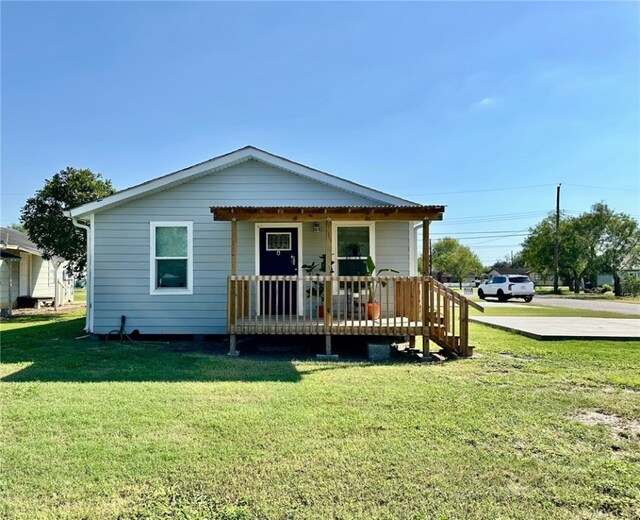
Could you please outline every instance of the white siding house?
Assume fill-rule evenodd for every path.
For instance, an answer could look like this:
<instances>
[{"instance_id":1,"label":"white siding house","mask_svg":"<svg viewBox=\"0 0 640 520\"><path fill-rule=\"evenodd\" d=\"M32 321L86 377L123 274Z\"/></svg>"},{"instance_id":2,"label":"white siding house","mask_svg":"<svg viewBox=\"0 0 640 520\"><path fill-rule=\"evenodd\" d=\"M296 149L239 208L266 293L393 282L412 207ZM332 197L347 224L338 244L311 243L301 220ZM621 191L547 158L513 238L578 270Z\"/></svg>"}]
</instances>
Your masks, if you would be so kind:
<instances>
[{"instance_id":1,"label":"white siding house","mask_svg":"<svg viewBox=\"0 0 640 520\"><path fill-rule=\"evenodd\" d=\"M65 278L64 273L66 263L59 260L45 260L35 244L30 240L26 234L11 228L0 228L0 242L2 253L0 260L0 307L3 314L9 314L18 304L18 297L27 297L46 302L52 302L56 293L56 277L55 272L57 264L57 295L59 304L63 304L73 300L73 280Z\"/></svg>"},{"instance_id":2,"label":"white siding house","mask_svg":"<svg viewBox=\"0 0 640 520\"><path fill-rule=\"evenodd\" d=\"M119 326L121 316L126 315L128 329L137 329L143 334L224 334L226 330L226 286L230 263L230 222L214 222L210 206L372 206L411 203L277 157L252 147L247 147L227 155L153 181L72 210L70 214L76 220L88 224L91 230L90 275L88 331L97 334L106 334ZM153 261L151 249L154 227L164 223L190 226L192 230L189 262L192 284L187 291L153 291ZM391 266L405 274L415 274L415 249L411 222L372 223L375 248L372 255L378 265ZM256 257L256 224L241 222L238 235L238 274L257 274ZM313 223L307 221L301 225L302 258L298 266L315 261L324 251L324 223L320 223L320 232L313 232Z\"/></svg>"},{"instance_id":3,"label":"white siding house","mask_svg":"<svg viewBox=\"0 0 640 520\"><path fill-rule=\"evenodd\" d=\"M441 220L444 207L420 205L302 165L250 146L150 181L69 211L69 216L88 233L87 331L101 336L119 328L122 316L126 317L126 331L138 330L141 334L184 335L231 334L234 339L237 311L254 317L266 314L265 294L270 293L278 310L273 314L297 322L305 320L309 291L303 289L304 283L320 283L303 280L303 265L320 261L320 256L327 253L335 260L331 292L337 300L362 301L367 283L340 277L363 273L369 256L378 267L393 268L398 276L408 277L402 283L420 283L408 278L417 274L415 221ZM400 313L397 297L417 305L418 299L398 284L393 295L387 291L387 313ZM278 282L264 281L273 274L280 277ZM270 329L270 333L279 333L284 329ZM240 283L235 277L246 277Z\"/></svg>"}]
</instances>

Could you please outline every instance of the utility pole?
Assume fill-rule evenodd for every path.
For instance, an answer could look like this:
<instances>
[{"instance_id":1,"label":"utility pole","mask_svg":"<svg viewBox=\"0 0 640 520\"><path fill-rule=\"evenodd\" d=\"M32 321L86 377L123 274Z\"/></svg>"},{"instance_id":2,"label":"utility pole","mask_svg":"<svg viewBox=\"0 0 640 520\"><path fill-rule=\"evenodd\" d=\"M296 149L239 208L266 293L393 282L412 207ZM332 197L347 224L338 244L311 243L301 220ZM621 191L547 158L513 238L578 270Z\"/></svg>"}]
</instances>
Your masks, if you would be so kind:
<instances>
[{"instance_id":1,"label":"utility pole","mask_svg":"<svg viewBox=\"0 0 640 520\"><path fill-rule=\"evenodd\" d=\"M554 243L554 293L559 295L559 234L560 212L560 195L561 183L557 185L556 202L556 221Z\"/></svg>"}]
</instances>

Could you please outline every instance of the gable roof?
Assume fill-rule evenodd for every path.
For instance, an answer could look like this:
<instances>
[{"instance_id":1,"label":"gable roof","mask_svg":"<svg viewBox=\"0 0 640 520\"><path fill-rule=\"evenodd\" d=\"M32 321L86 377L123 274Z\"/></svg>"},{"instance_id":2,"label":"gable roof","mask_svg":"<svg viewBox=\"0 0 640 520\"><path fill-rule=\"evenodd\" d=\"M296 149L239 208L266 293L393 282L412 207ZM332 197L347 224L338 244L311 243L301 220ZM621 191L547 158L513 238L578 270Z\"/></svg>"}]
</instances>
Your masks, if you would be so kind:
<instances>
[{"instance_id":1,"label":"gable roof","mask_svg":"<svg viewBox=\"0 0 640 520\"><path fill-rule=\"evenodd\" d=\"M71 209L67 214L72 217L81 217L117 206L132 200L165 190L178 185L252 159L266 164L368 199L380 205L415 206L414 202L391 195L304 165L270 153L253 146L247 146L231 152L126 189L102 199Z\"/></svg>"},{"instance_id":2,"label":"gable roof","mask_svg":"<svg viewBox=\"0 0 640 520\"><path fill-rule=\"evenodd\" d=\"M0 227L0 244L3 249L6 249L22 251L40 256L42 256L42 252L38 249L37 245L30 240L27 234L26 234L12 228Z\"/></svg>"}]
</instances>

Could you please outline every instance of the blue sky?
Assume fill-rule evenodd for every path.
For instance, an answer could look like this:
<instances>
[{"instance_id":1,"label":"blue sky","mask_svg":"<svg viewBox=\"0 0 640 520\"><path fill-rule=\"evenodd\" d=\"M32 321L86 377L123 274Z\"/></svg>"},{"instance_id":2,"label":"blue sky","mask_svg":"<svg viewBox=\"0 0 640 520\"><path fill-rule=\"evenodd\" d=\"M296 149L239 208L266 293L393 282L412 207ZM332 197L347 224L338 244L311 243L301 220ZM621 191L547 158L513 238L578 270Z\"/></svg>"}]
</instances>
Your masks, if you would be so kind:
<instances>
[{"instance_id":1,"label":"blue sky","mask_svg":"<svg viewBox=\"0 0 640 520\"><path fill-rule=\"evenodd\" d=\"M486 265L517 250L525 232L555 206L555 184L562 182L562 208L569 214L583 212L598 200L638 218L640 207L640 3L337 3L1 2L2 226L18 221L20 206L51 176L68 165L101 173L120 189L250 144L308 165L424 204L447 204L444 222L431 225L434 239L449 233L471 247Z\"/></svg>"}]
</instances>

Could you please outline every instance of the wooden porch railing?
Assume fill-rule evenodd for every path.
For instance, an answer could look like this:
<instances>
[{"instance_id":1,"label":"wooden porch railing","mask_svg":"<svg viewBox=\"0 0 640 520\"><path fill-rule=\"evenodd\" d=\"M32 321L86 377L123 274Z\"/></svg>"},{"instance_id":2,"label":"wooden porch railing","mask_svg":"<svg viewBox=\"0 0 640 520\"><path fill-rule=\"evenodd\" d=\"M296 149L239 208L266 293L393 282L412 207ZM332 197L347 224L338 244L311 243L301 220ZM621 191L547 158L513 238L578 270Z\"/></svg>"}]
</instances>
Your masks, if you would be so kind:
<instances>
[{"instance_id":1,"label":"wooden porch railing","mask_svg":"<svg viewBox=\"0 0 640 520\"><path fill-rule=\"evenodd\" d=\"M227 315L228 331L230 335L259 334L409 336L420 335L433 341L444 349L461 356L471 356L473 347L469 346L468 327L468 305L483 310L480 306L429 277L387 276L236 276L228 278L228 302ZM370 289L375 289L376 301L379 305L379 314L367 306Z\"/></svg>"}]
</instances>

